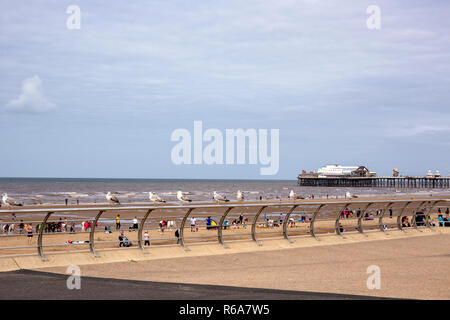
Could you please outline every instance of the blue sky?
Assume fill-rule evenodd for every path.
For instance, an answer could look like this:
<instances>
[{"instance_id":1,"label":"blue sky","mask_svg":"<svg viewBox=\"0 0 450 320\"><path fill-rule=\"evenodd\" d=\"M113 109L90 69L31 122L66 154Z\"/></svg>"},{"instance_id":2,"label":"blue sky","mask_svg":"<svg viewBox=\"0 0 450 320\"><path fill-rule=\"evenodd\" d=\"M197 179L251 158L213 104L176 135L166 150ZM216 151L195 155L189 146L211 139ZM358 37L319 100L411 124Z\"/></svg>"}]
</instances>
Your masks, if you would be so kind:
<instances>
[{"instance_id":1,"label":"blue sky","mask_svg":"<svg viewBox=\"0 0 450 320\"><path fill-rule=\"evenodd\" d=\"M380 175L390 175L394 166L404 174L425 174L428 168L450 174L450 32L450 1L316 1L312 0L248 1L134 1L130 4L122 1L68 1L15 1L2 6L0 13L0 176L42 177L167 178L199 178L294 179L300 169L314 170L325 164L366 165ZM280 129L280 167L277 175L264 177L259 174L260 165L174 165L171 161L171 133L178 128L193 130L193 120L201 120L205 129ZM366 27L367 7L374 4L381 8L381 30L370 30ZM81 10L81 30L69 30L66 26L68 5L78 5Z\"/></svg>"}]
</instances>

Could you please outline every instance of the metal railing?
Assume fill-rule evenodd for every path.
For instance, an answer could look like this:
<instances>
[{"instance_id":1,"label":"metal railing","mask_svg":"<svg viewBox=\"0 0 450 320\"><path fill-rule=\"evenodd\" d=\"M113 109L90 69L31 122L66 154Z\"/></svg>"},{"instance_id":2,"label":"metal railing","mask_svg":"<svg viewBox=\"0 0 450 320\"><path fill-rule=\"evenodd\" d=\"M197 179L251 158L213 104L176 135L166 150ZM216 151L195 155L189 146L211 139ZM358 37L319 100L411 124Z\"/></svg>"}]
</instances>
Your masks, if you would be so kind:
<instances>
[{"instance_id":1,"label":"metal railing","mask_svg":"<svg viewBox=\"0 0 450 320\"><path fill-rule=\"evenodd\" d=\"M43 248L64 246L66 244L43 244L44 235L55 234L46 232L45 227L53 216L69 212L74 215L95 212L95 218L83 218L92 221L90 230L70 233L75 234L89 233L89 241L76 244L87 245L94 257L99 257L95 244L120 244L121 241L96 241L95 237L96 229L101 218L106 213L135 212L144 211L145 213L138 224L137 237L137 248L147 254L143 239L143 230L155 211L168 213L183 210L184 214L171 216L181 220L178 237L162 238L149 238L150 244L160 240L177 240L177 245L186 250L190 250L185 240L206 239L216 239L224 248L228 248L224 237L241 237L250 235L252 240L259 245L263 245L257 235L272 235L277 234L291 243L294 242L289 235L291 218L295 211L308 212L311 216L307 233L319 241L317 224L322 221L334 222L334 234L343 236L343 222L356 221L355 231L364 234L365 227L363 222L368 219L368 211L377 209L378 225L371 226L371 230L384 232L387 228L383 221L386 217L386 212L395 207L397 212L395 225L398 230L404 230L406 218L411 217L412 224L411 228L418 229L417 214L421 208L425 208L420 225L431 229L430 215L440 204L445 209L450 203L448 199L375 200L371 201L353 200L346 199L339 201L297 201L270 203L255 203L235 202L223 204L156 205L149 206L131 205L84 207L42 208L38 207L18 209L0 209L0 218L8 214L45 214L37 233L38 238L37 245L3 247L2 237L0 237L0 250L11 249L37 248L37 253L43 261L47 261ZM217 230L217 235L197 236L189 237L185 235L186 222L192 214L199 211L200 209L215 210L212 214L219 214L220 222L213 228ZM250 232L229 233L225 235L223 230L232 227L226 221L233 209L244 211L256 211L249 225ZM285 215L280 223L281 228L274 231L257 233L257 226L266 225L268 222L266 217L263 223L258 222L263 212L270 210L280 210ZM351 207L358 207L359 215L355 218L343 218L343 212ZM326 211L325 219L318 219L319 215ZM75 218L69 221L79 221L84 219ZM33 215L33 221L37 221ZM153 244L149 247L159 245ZM109 248L109 250L120 248ZM297 225L294 219L294 225Z\"/></svg>"}]
</instances>

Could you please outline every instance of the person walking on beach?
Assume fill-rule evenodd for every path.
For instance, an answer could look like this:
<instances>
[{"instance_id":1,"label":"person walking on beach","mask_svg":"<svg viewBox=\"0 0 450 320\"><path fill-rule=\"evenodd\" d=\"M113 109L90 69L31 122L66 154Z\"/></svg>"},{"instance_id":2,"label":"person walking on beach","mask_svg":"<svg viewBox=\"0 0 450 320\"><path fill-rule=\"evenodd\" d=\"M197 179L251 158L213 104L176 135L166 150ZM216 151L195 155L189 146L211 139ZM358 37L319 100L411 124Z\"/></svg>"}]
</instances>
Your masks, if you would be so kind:
<instances>
[{"instance_id":1,"label":"person walking on beach","mask_svg":"<svg viewBox=\"0 0 450 320\"><path fill-rule=\"evenodd\" d=\"M65 202L66 207L68 204L68 199L66 197Z\"/></svg>"},{"instance_id":2,"label":"person walking on beach","mask_svg":"<svg viewBox=\"0 0 450 320\"><path fill-rule=\"evenodd\" d=\"M138 222L137 217L134 217L133 222L133 230L138 230Z\"/></svg>"},{"instance_id":3,"label":"person walking on beach","mask_svg":"<svg viewBox=\"0 0 450 320\"><path fill-rule=\"evenodd\" d=\"M118 237L119 241L119 247L125 246L124 245L124 241L123 243L124 237L124 235L123 230L119 235Z\"/></svg>"},{"instance_id":4,"label":"person walking on beach","mask_svg":"<svg viewBox=\"0 0 450 320\"><path fill-rule=\"evenodd\" d=\"M239 220L239 224L242 224L243 220L243 215L244 214L240 213Z\"/></svg>"},{"instance_id":5,"label":"person walking on beach","mask_svg":"<svg viewBox=\"0 0 450 320\"><path fill-rule=\"evenodd\" d=\"M119 230L121 226L120 221L120 216L119 213L116 217L116 230Z\"/></svg>"},{"instance_id":6,"label":"person walking on beach","mask_svg":"<svg viewBox=\"0 0 450 320\"><path fill-rule=\"evenodd\" d=\"M148 231L147 230L144 234L144 246L148 245L149 246L150 244Z\"/></svg>"},{"instance_id":7,"label":"person walking on beach","mask_svg":"<svg viewBox=\"0 0 450 320\"><path fill-rule=\"evenodd\" d=\"M27 233L28 245L31 245L33 234L33 228L31 223L25 226L25 229Z\"/></svg>"},{"instance_id":8,"label":"person walking on beach","mask_svg":"<svg viewBox=\"0 0 450 320\"><path fill-rule=\"evenodd\" d=\"M195 232L196 221L195 217L191 217L191 232Z\"/></svg>"},{"instance_id":9,"label":"person walking on beach","mask_svg":"<svg viewBox=\"0 0 450 320\"><path fill-rule=\"evenodd\" d=\"M160 232L162 233L164 232L165 226L165 222L166 221L162 220L159 222Z\"/></svg>"},{"instance_id":10,"label":"person walking on beach","mask_svg":"<svg viewBox=\"0 0 450 320\"><path fill-rule=\"evenodd\" d=\"M175 236L177 239L177 244L179 244L180 238L180 234L179 230L181 229L177 229L175 232Z\"/></svg>"}]
</instances>

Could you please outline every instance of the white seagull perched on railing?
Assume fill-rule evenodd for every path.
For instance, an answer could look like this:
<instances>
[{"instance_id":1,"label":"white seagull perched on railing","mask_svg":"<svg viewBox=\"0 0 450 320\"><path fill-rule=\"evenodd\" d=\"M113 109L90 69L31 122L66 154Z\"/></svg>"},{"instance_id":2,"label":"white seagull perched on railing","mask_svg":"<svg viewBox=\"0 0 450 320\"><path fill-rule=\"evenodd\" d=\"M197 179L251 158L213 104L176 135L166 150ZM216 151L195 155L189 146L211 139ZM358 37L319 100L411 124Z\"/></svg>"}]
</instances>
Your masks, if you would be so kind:
<instances>
[{"instance_id":1,"label":"white seagull perched on railing","mask_svg":"<svg viewBox=\"0 0 450 320\"><path fill-rule=\"evenodd\" d=\"M15 200L15 199L8 197L9 196L5 193L3 193L2 196L2 203L6 206L21 206L23 205Z\"/></svg>"},{"instance_id":2,"label":"white seagull perched on railing","mask_svg":"<svg viewBox=\"0 0 450 320\"><path fill-rule=\"evenodd\" d=\"M347 191L346 194L346 198L357 198L359 197Z\"/></svg>"},{"instance_id":3,"label":"white seagull perched on railing","mask_svg":"<svg viewBox=\"0 0 450 320\"><path fill-rule=\"evenodd\" d=\"M291 200L304 199L304 198L298 195L292 190L291 190L289 194L289 197Z\"/></svg>"},{"instance_id":4,"label":"white seagull perched on railing","mask_svg":"<svg viewBox=\"0 0 450 320\"><path fill-rule=\"evenodd\" d=\"M215 191L213 193L214 200L218 202L222 201L226 202L230 201L225 197L227 196L220 194Z\"/></svg>"},{"instance_id":5,"label":"white seagull perched on railing","mask_svg":"<svg viewBox=\"0 0 450 320\"><path fill-rule=\"evenodd\" d=\"M119 200L116 196L112 196L111 193L112 192L108 192L106 196L106 199L112 204L119 204L120 206L120 202Z\"/></svg>"},{"instance_id":6,"label":"white seagull perched on railing","mask_svg":"<svg viewBox=\"0 0 450 320\"><path fill-rule=\"evenodd\" d=\"M178 191L177 194L177 198L179 201L186 202L192 202L192 200L187 197L184 195L183 195L182 191Z\"/></svg>"},{"instance_id":7,"label":"white seagull perched on railing","mask_svg":"<svg viewBox=\"0 0 450 320\"><path fill-rule=\"evenodd\" d=\"M149 192L149 199L153 202L161 202L165 203L166 201L164 200L155 193L153 192Z\"/></svg>"},{"instance_id":8,"label":"white seagull perched on railing","mask_svg":"<svg viewBox=\"0 0 450 320\"><path fill-rule=\"evenodd\" d=\"M239 189L237 192L237 199L238 201L242 201L244 200L244 196L243 191L242 193Z\"/></svg>"}]
</instances>

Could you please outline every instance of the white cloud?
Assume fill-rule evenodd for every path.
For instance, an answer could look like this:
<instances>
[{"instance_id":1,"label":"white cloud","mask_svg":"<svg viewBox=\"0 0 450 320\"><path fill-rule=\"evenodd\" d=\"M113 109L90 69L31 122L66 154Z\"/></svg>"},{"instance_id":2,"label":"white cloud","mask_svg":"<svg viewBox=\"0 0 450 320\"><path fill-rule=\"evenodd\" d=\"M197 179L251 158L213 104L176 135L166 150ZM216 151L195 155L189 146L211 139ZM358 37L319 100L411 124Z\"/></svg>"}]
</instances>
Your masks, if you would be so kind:
<instances>
[{"instance_id":1,"label":"white cloud","mask_svg":"<svg viewBox=\"0 0 450 320\"><path fill-rule=\"evenodd\" d=\"M15 112L25 112L38 113L47 112L56 109L56 105L47 100L44 95L42 89L42 83L41 79L37 76L33 76L24 80L22 86L22 90L19 97L8 102L6 106L7 110Z\"/></svg>"}]
</instances>

